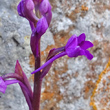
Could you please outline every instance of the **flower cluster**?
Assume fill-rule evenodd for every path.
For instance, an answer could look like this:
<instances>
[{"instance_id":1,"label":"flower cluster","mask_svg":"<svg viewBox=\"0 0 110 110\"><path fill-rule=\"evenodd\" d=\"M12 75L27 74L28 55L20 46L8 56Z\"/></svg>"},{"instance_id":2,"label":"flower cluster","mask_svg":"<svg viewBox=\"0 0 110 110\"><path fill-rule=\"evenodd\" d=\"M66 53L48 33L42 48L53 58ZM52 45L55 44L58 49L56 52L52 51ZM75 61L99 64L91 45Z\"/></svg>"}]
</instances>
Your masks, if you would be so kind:
<instances>
[{"instance_id":1,"label":"flower cluster","mask_svg":"<svg viewBox=\"0 0 110 110\"><path fill-rule=\"evenodd\" d=\"M17 83L19 84L24 95L30 110L39 110L40 98L41 86L42 80L46 74L47 74L50 69L53 62L55 60L65 55L66 55L69 57L76 57L84 55L85 56L90 60L94 57L93 56L87 49L94 46L93 45L90 41L85 41L86 37L84 33L77 37L76 35L71 36L67 43L64 47L56 48L51 49L47 57L46 61L44 65L40 66L40 58L41 60L40 51L40 40L41 36L45 33L49 26L52 18L51 6L48 0L21 0L17 8L18 14L22 17L26 18L29 22L32 33L31 34L30 43L31 49L35 58L35 71L34 71L30 74L35 74L34 77L34 90L32 91L31 87L27 78L20 65L18 61L16 62L15 71L14 73L10 73L0 77L0 92L5 93L7 86L8 85L12 84ZM43 71L40 71L41 70Z\"/></svg>"}]
</instances>

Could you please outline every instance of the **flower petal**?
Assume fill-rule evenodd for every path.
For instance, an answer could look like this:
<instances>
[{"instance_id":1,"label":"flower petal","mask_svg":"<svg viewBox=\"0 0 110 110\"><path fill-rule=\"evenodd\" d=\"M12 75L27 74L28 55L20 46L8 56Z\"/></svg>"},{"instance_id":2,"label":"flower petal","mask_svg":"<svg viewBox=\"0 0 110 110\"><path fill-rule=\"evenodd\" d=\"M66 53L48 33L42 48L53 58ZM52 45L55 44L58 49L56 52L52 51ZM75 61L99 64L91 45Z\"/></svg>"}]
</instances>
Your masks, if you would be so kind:
<instances>
[{"instance_id":1,"label":"flower petal","mask_svg":"<svg viewBox=\"0 0 110 110\"><path fill-rule=\"evenodd\" d=\"M24 17L30 21L32 21L33 23L37 23L35 22L39 20L38 19L34 13L33 14L34 4L32 0L20 0L22 1L18 4L17 8L18 14L23 17Z\"/></svg>"},{"instance_id":2,"label":"flower petal","mask_svg":"<svg viewBox=\"0 0 110 110\"><path fill-rule=\"evenodd\" d=\"M88 50L85 50L86 56L89 60L92 60L93 56Z\"/></svg>"},{"instance_id":3,"label":"flower petal","mask_svg":"<svg viewBox=\"0 0 110 110\"><path fill-rule=\"evenodd\" d=\"M42 1L40 5L40 11L43 15L47 13L48 13L49 9L48 11L49 8L51 11L51 6L48 0L42 0Z\"/></svg>"},{"instance_id":4,"label":"flower petal","mask_svg":"<svg viewBox=\"0 0 110 110\"><path fill-rule=\"evenodd\" d=\"M37 26L36 30L38 34L43 35L46 31L48 27L47 21L46 21L45 17L43 17L37 22Z\"/></svg>"},{"instance_id":5,"label":"flower petal","mask_svg":"<svg viewBox=\"0 0 110 110\"><path fill-rule=\"evenodd\" d=\"M42 15L46 18L48 25L50 25L50 22L52 17L51 6L48 0L42 0L42 2L40 4L39 9Z\"/></svg>"},{"instance_id":6,"label":"flower petal","mask_svg":"<svg viewBox=\"0 0 110 110\"><path fill-rule=\"evenodd\" d=\"M68 48L67 47L66 52L69 57L77 57L80 53L80 47L75 47L77 48Z\"/></svg>"},{"instance_id":7,"label":"flower petal","mask_svg":"<svg viewBox=\"0 0 110 110\"><path fill-rule=\"evenodd\" d=\"M93 56L88 50L85 50L81 49L80 54L80 55L84 55L85 56L90 60L94 57Z\"/></svg>"},{"instance_id":8,"label":"flower petal","mask_svg":"<svg viewBox=\"0 0 110 110\"><path fill-rule=\"evenodd\" d=\"M18 4L17 9L19 15L23 17L25 17L24 9L24 5L23 2L25 1L21 0L22 1Z\"/></svg>"},{"instance_id":9,"label":"flower petal","mask_svg":"<svg viewBox=\"0 0 110 110\"><path fill-rule=\"evenodd\" d=\"M78 40L78 44L79 44L83 41L85 41L86 37L84 33L83 32L80 36L79 34Z\"/></svg>"},{"instance_id":10,"label":"flower petal","mask_svg":"<svg viewBox=\"0 0 110 110\"><path fill-rule=\"evenodd\" d=\"M93 47L93 44L89 41L84 41L78 45L80 46L80 47L85 50L91 47Z\"/></svg>"},{"instance_id":11,"label":"flower petal","mask_svg":"<svg viewBox=\"0 0 110 110\"><path fill-rule=\"evenodd\" d=\"M45 14L45 17L47 21L47 22L49 26L52 18L52 13L50 9L48 12L48 13Z\"/></svg>"},{"instance_id":12,"label":"flower petal","mask_svg":"<svg viewBox=\"0 0 110 110\"><path fill-rule=\"evenodd\" d=\"M67 43L65 47L65 49L70 48L75 48L77 45L77 37L78 36L75 35L71 36Z\"/></svg>"}]
</instances>

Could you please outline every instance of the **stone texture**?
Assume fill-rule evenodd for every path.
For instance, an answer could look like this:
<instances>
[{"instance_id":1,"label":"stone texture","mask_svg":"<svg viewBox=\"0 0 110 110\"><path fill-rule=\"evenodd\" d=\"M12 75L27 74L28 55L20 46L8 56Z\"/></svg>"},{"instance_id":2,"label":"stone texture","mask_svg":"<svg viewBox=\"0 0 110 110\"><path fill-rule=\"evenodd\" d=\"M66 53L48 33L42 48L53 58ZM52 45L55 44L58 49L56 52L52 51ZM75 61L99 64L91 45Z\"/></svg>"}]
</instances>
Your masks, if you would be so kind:
<instances>
[{"instance_id":1,"label":"stone texture","mask_svg":"<svg viewBox=\"0 0 110 110\"><path fill-rule=\"evenodd\" d=\"M68 0L70 1L65 0L61 0L53 1L55 0L50 0L52 6L53 16L51 24L46 34L44 34L41 40L41 46L42 64L43 64L50 49L56 47L64 46L69 38L70 38L72 34L80 35L82 33L86 33L87 39L94 43L94 47L89 50L94 56L93 61L88 61L84 56L76 58L71 59L66 56L55 61L49 73L45 78L43 82L42 90L41 109L42 110L93 110L93 107L89 103L91 102L90 98L95 87L99 75L104 69L107 63L110 56L110 30L109 32L110 26L110 0ZM19 60L21 65L23 69L27 74L28 78L32 75L29 74L33 71L34 65L34 61L28 56L32 55L29 44L30 40L31 30L30 30L28 21L23 18L19 17L16 10L17 5L19 1L17 0L0 0L0 7L0 75L6 74L14 71L14 67L17 59ZM0 101L0 110L28 110L26 102L20 89L19 85L13 84L15 85L8 86L7 90L5 95L0 93L1 96ZM103 109L103 105L102 108L96 108L99 110ZM31 62L31 66L29 62Z\"/></svg>"}]
</instances>

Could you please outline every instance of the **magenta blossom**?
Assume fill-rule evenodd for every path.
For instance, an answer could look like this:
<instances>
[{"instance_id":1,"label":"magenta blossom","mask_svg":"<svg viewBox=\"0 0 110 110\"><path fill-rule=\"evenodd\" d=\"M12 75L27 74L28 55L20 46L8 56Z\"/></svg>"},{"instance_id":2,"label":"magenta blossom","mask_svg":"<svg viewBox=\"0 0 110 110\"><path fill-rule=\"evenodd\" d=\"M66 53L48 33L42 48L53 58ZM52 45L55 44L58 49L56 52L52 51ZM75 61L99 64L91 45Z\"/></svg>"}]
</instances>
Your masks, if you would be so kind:
<instances>
[{"instance_id":1,"label":"magenta blossom","mask_svg":"<svg viewBox=\"0 0 110 110\"><path fill-rule=\"evenodd\" d=\"M33 74L39 71L44 68L48 67L49 63L50 64L55 60L65 55L68 55L70 57L75 57L84 55L85 56L90 60L94 57L93 56L87 49L94 46L93 45L90 41L85 41L86 36L85 35L84 33L82 34L78 37L75 35L72 36L68 41L64 49L62 47L63 51L62 52L54 56L50 59L43 65L39 68L30 74Z\"/></svg>"},{"instance_id":2,"label":"magenta blossom","mask_svg":"<svg viewBox=\"0 0 110 110\"><path fill-rule=\"evenodd\" d=\"M86 56L90 61L93 57L93 56L87 49L94 46L93 45L90 41L85 41L86 37L84 33L82 34L78 37L75 35L72 36L68 41L65 47L66 54L70 57L76 57L82 55Z\"/></svg>"},{"instance_id":3,"label":"magenta blossom","mask_svg":"<svg viewBox=\"0 0 110 110\"><path fill-rule=\"evenodd\" d=\"M35 23L39 20L38 19L34 13L33 11L34 9L34 4L32 0L21 0L21 1L17 7L18 14L23 17L24 17L30 21L34 23Z\"/></svg>"}]
</instances>

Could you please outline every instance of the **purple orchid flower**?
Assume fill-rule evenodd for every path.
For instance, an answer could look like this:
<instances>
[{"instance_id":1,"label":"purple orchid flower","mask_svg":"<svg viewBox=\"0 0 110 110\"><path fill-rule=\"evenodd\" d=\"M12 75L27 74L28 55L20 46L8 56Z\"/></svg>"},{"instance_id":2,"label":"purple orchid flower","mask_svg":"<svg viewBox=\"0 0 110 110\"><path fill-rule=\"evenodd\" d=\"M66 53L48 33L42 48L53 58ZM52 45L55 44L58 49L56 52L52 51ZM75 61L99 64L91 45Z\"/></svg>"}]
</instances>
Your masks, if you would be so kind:
<instances>
[{"instance_id":1,"label":"purple orchid flower","mask_svg":"<svg viewBox=\"0 0 110 110\"><path fill-rule=\"evenodd\" d=\"M39 20L36 16L33 11L34 7L34 4L32 0L21 0L21 1L18 6L17 9L19 15L26 18L27 19L32 22L35 23Z\"/></svg>"},{"instance_id":2,"label":"purple orchid flower","mask_svg":"<svg viewBox=\"0 0 110 110\"><path fill-rule=\"evenodd\" d=\"M83 33L78 37L75 35L72 36L68 41L65 47L66 54L70 57L75 57L83 55L86 56L90 61L93 57L92 53L91 55L90 53L87 49L94 46L93 45L90 41L85 41L86 37L84 33Z\"/></svg>"},{"instance_id":3,"label":"purple orchid flower","mask_svg":"<svg viewBox=\"0 0 110 110\"><path fill-rule=\"evenodd\" d=\"M43 65L39 68L30 74L33 74L48 66L50 64L55 60L65 55L68 55L70 57L75 57L84 55L85 56L90 60L94 57L93 56L87 49L94 46L93 45L90 41L85 41L86 36L85 35L84 33L82 34L78 37L75 35L72 36L68 41L65 47L64 51L56 55L50 59Z\"/></svg>"}]
</instances>

